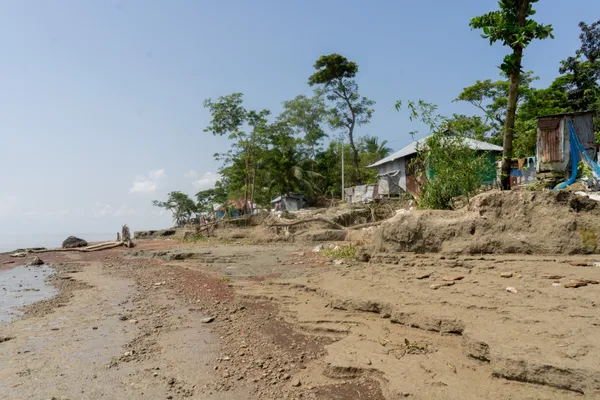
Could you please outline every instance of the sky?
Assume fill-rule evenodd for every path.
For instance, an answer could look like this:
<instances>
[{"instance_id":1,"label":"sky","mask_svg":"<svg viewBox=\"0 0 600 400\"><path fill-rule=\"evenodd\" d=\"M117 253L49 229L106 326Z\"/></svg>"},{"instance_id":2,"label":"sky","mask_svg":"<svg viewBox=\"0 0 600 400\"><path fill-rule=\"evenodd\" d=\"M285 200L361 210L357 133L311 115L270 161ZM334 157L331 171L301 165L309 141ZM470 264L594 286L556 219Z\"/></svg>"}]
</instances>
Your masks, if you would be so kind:
<instances>
[{"instance_id":1,"label":"sky","mask_svg":"<svg viewBox=\"0 0 600 400\"><path fill-rule=\"evenodd\" d=\"M203 132L211 117L203 107L203 100L242 91L247 108L280 111L282 102L313 91L306 83L318 56L337 52L359 64L358 82L361 94L377 102L371 124L359 128L357 135L376 135L396 150L409 143L415 126L404 113L392 109L396 100L422 99L439 105L440 114L477 113L472 105L453 102L462 89L479 79L498 78L498 67L507 49L499 45L491 46L467 25L470 18L497 8L496 0L424 0L420 2L396 0L308 0L152 1L148 0L64 1L0 0L0 210L0 234L117 232L125 222L134 230L169 227L171 215L151 205L153 199L165 199L168 191L179 190L192 195L215 184L220 164L212 155L227 150L228 140ZM539 86L547 85L557 76L559 61L571 55L579 45L577 22L600 17L600 3L596 0L559 1L545 0L536 3L536 20L553 25L555 40L536 41L525 51L524 70L535 70Z\"/></svg>"}]
</instances>

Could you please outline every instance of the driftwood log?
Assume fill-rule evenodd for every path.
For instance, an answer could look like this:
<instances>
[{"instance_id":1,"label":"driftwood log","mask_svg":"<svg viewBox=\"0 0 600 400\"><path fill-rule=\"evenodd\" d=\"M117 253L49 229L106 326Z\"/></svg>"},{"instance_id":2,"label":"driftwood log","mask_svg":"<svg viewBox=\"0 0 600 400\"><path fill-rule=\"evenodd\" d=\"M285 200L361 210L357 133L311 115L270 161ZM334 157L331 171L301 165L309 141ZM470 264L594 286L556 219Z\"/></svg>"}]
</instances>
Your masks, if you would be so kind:
<instances>
[{"instance_id":1,"label":"driftwood log","mask_svg":"<svg viewBox=\"0 0 600 400\"><path fill-rule=\"evenodd\" d=\"M321 222L326 223L335 228L335 229L339 229L342 230L346 229L345 227L339 224L327 219L319 217L315 217L317 218L312 218L299 220L291 223L277 223L269 225L269 227L289 227L301 224L312 222Z\"/></svg>"},{"instance_id":2,"label":"driftwood log","mask_svg":"<svg viewBox=\"0 0 600 400\"><path fill-rule=\"evenodd\" d=\"M60 252L89 252L105 250L122 246L126 244L123 240L119 242L107 242L98 244L91 246L80 248L60 248L54 249L34 250L30 253L37 253Z\"/></svg>"}]
</instances>

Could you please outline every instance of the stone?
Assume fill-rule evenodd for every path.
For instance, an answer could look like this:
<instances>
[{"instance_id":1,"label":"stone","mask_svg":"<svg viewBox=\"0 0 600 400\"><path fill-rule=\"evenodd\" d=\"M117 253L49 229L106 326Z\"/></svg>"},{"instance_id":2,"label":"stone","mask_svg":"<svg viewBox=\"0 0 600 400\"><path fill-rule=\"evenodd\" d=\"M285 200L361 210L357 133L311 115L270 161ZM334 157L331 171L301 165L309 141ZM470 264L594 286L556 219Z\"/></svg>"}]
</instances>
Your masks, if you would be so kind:
<instances>
[{"instance_id":1,"label":"stone","mask_svg":"<svg viewBox=\"0 0 600 400\"><path fill-rule=\"evenodd\" d=\"M456 283L453 281L449 281L451 282L445 282L433 284L429 287L431 288L429 289L436 290L442 287L445 287L454 285Z\"/></svg>"},{"instance_id":2,"label":"stone","mask_svg":"<svg viewBox=\"0 0 600 400\"><path fill-rule=\"evenodd\" d=\"M40 258L36 256L36 257L32 258L34 259L27 265L34 266L39 266L44 264L44 261Z\"/></svg>"},{"instance_id":3,"label":"stone","mask_svg":"<svg viewBox=\"0 0 600 400\"><path fill-rule=\"evenodd\" d=\"M444 276L442 279L445 281L458 281L464 279L464 276L458 275L456 276Z\"/></svg>"},{"instance_id":4,"label":"stone","mask_svg":"<svg viewBox=\"0 0 600 400\"><path fill-rule=\"evenodd\" d=\"M214 321L215 319L215 317L209 317L202 319L201 322L204 323L210 323Z\"/></svg>"},{"instance_id":5,"label":"stone","mask_svg":"<svg viewBox=\"0 0 600 400\"><path fill-rule=\"evenodd\" d=\"M505 278L511 278L513 277L513 273L511 272L504 272L500 274L500 277Z\"/></svg>"},{"instance_id":6,"label":"stone","mask_svg":"<svg viewBox=\"0 0 600 400\"><path fill-rule=\"evenodd\" d=\"M73 248L86 247L88 246L88 242L83 239L75 237L76 236L69 236L68 238L64 240L62 244L62 248Z\"/></svg>"},{"instance_id":7,"label":"stone","mask_svg":"<svg viewBox=\"0 0 600 400\"><path fill-rule=\"evenodd\" d=\"M129 323L132 324L137 324L138 322L138 320L134 319L129 320Z\"/></svg>"},{"instance_id":8,"label":"stone","mask_svg":"<svg viewBox=\"0 0 600 400\"><path fill-rule=\"evenodd\" d=\"M301 381L297 378L293 380L291 384L294 387L300 387L301 385Z\"/></svg>"},{"instance_id":9,"label":"stone","mask_svg":"<svg viewBox=\"0 0 600 400\"><path fill-rule=\"evenodd\" d=\"M324 246L322 245L317 245L313 250L314 253L318 253L324 250Z\"/></svg>"},{"instance_id":10,"label":"stone","mask_svg":"<svg viewBox=\"0 0 600 400\"><path fill-rule=\"evenodd\" d=\"M505 291L516 294L517 292L518 294L518 290L516 288L512 287L507 287L506 286Z\"/></svg>"},{"instance_id":11,"label":"stone","mask_svg":"<svg viewBox=\"0 0 600 400\"><path fill-rule=\"evenodd\" d=\"M559 275L555 275L549 274L547 275L543 275L540 277L544 279L557 280L563 278L563 276Z\"/></svg>"},{"instance_id":12,"label":"stone","mask_svg":"<svg viewBox=\"0 0 600 400\"><path fill-rule=\"evenodd\" d=\"M433 272L428 272L416 276L415 278L420 280L428 278L432 276Z\"/></svg>"},{"instance_id":13,"label":"stone","mask_svg":"<svg viewBox=\"0 0 600 400\"><path fill-rule=\"evenodd\" d=\"M565 283L563 286L566 288L578 288L580 287L587 286L587 283L583 281L570 281L572 282Z\"/></svg>"},{"instance_id":14,"label":"stone","mask_svg":"<svg viewBox=\"0 0 600 400\"><path fill-rule=\"evenodd\" d=\"M343 260L339 259L337 260L335 260L334 263L336 265L341 265L345 262Z\"/></svg>"}]
</instances>

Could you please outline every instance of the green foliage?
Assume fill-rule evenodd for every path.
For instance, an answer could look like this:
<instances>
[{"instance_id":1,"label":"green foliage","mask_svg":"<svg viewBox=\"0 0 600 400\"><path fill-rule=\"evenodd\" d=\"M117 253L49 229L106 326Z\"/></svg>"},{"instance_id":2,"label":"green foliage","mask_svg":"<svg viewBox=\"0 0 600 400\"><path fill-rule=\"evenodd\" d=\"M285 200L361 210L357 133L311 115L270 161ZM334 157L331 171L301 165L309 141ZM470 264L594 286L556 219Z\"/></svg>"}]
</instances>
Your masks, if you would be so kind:
<instances>
[{"instance_id":1,"label":"green foliage","mask_svg":"<svg viewBox=\"0 0 600 400\"><path fill-rule=\"evenodd\" d=\"M160 207L172 212L174 221L177 226L182 226L189 222L194 218L195 214L198 210L195 202L187 195L178 191L169 192L167 201L161 201L155 200L152 202L154 206Z\"/></svg>"},{"instance_id":2,"label":"green foliage","mask_svg":"<svg viewBox=\"0 0 600 400\"><path fill-rule=\"evenodd\" d=\"M354 259L356 256L356 247L352 245L346 246L338 246L338 248L330 249L326 249L321 252L321 254L327 257L335 259Z\"/></svg>"},{"instance_id":3,"label":"green foliage","mask_svg":"<svg viewBox=\"0 0 600 400\"><path fill-rule=\"evenodd\" d=\"M213 212L213 205L217 204L220 205L225 205L228 195L226 187L218 180L214 188L209 189L197 192L196 194L197 204L197 211L200 212L210 213Z\"/></svg>"},{"instance_id":4,"label":"green foliage","mask_svg":"<svg viewBox=\"0 0 600 400\"><path fill-rule=\"evenodd\" d=\"M447 129L450 120L438 114L436 105L420 100L416 102L409 101L407 105L410 120L419 120L430 128L432 135L426 138L423 144L417 147L417 155L411 162L408 168L414 172L415 176L421 187L421 196L418 202L419 207L434 209L449 209L453 207L453 198L464 195L470 197L479 191L483 182L483 177L489 167L488 155L471 149L464 140L468 137L462 132L452 132ZM403 104L400 100L396 105L396 110L401 110Z\"/></svg>"},{"instance_id":5,"label":"green foliage","mask_svg":"<svg viewBox=\"0 0 600 400\"><path fill-rule=\"evenodd\" d=\"M346 132L352 152L352 160L354 167L349 186L362 183L362 171L360 167L360 161L359 152L355 143L354 131L356 127L369 123L374 111L373 107L375 102L359 95L358 86L354 80L358 70L358 65L339 54L322 55L313 66L318 71L310 76L308 82L310 86L318 86L317 95L322 95L329 101L328 116L328 124L333 130Z\"/></svg>"},{"instance_id":6,"label":"green foliage","mask_svg":"<svg viewBox=\"0 0 600 400\"><path fill-rule=\"evenodd\" d=\"M471 29L481 29L483 32L482 37L489 40L490 45L499 42L511 48L514 52L505 57L500 67L506 74L517 73L521 72L521 57L518 50L527 47L533 39L540 39L553 38L552 33L553 29L551 25L543 25L529 18L535 14L533 6L538 0L500 0L498 3L500 9L471 19L470 23Z\"/></svg>"}]
</instances>

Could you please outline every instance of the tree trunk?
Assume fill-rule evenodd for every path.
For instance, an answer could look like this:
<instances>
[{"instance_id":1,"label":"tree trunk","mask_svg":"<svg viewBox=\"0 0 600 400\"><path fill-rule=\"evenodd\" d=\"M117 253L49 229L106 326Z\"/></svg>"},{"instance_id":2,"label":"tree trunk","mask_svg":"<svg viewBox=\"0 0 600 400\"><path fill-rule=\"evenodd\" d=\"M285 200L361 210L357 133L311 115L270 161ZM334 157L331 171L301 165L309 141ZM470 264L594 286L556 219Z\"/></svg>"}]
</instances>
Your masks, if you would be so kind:
<instances>
[{"instance_id":1,"label":"tree trunk","mask_svg":"<svg viewBox=\"0 0 600 400\"><path fill-rule=\"evenodd\" d=\"M248 196L249 180L250 182L249 175L249 162L247 156L245 162L246 167L245 176L245 181L244 198L244 202L242 210L243 214L247 214L247 202Z\"/></svg>"},{"instance_id":2,"label":"tree trunk","mask_svg":"<svg viewBox=\"0 0 600 400\"><path fill-rule=\"evenodd\" d=\"M254 205L255 191L256 175L257 171L257 167L258 166L254 165L253 172L253 178L251 196L250 206L251 208L251 214L253 214Z\"/></svg>"},{"instance_id":3,"label":"tree trunk","mask_svg":"<svg viewBox=\"0 0 600 400\"><path fill-rule=\"evenodd\" d=\"M515 57L515 69L509 74L510 78L505 127L503 147L503 156L501 172L501 186L502 190L510 190L510 176L511 164L513 153L513 143L516 113L518 98L519 83L523 51L523 47L519 46L513 48L513 53ZM520 27L524 27L527 14L527 10L529 6L529 0L521 0L518 5L519 9L519 18L518 23Z\"/></svg>"},{"instance_id":4,"label":"tree trunk","mask_svg":"<svg viewBox=\"0 0 600 400\"><path fill-rule=\"evenodd\" d=\"M351 148L353 152L353 162L355 170L355 176L357 186L362 184L362 176L360 172L359 161L359 154L354 142L353 134L354 126L355 128L354 120L349 130L349 140Z\"/></svg>"}]
</instances>

